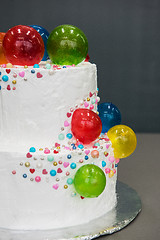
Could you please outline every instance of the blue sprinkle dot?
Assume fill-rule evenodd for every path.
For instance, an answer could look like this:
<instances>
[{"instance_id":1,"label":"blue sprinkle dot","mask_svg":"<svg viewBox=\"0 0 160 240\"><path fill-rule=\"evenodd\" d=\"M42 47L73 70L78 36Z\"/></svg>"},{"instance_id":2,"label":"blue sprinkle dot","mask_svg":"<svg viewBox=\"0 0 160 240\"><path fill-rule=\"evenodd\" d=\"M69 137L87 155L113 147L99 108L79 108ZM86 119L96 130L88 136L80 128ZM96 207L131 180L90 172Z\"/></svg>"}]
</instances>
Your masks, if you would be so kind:
<instances>
[{"instance_id":1,"label":"blue sprinkle dot","mask_svg":"<svg viewBox=\"0 0 160 240\"><path fill-rule=\"evenodd\" d=\"M106 166L106 162L104 161L102 161L102 167L105 167Z\"/></svg>"},{"instance_id":2,"label":"blue sprinkle dot","mask_svg":"<svg viewBox=\"0 0 160 240\"><path fill-rule=\"evenodd\" d=\"M72 142L71 146L75 146L74 142L73 144Z\"/></svg>"},{"instance_id":3,"label":"blue sprinkle dot","mask_svg":"<svg viewBox=\"0 0 160 240\"><path fill-rule=\"evenodd\" d=\"M1 87L0 85L0 89L1 91Z\"/></svg>"},{"instance_id":4,"label":"blue sprinkle dot","mask_svg":"<svg viewBox=\"0 0 160 240\"><path fill-rule=\"evenodd\" d=\"M32 146L29 150L29 152L36 152L36 149L33 147Z\"/></svg>"},{"instance_id":5,"label":"blue sprinkle dot","mask_svg":"<svg viewBox=\"0 0 160 240\"><path fill-rule=\"evenodd\" d=\"M115 167L118 167L118 164L115 164Z\"/></svg>"},{"instance_id":6,"label":"blue sprinkle dot","mask_svg":"<svg viewBox=\"0 0 160 240\"><path fill-rule=\"evenodd\" d=\"M70 164L71 169L75 169L76 167L76 163L71 163L71 166Z\"/></svg>"},{"instance_id":7,"label":"blue sprinkle dot","mask_svg":"<svg viewBox=\"0 0 160 240\"><path fill-rule=\"evenodd\" d=\"M69 133L65 136L69 139L71 139L73 135L70 133Z\"/></svg>"},{"instance_id":8,"label":"blue sprinkle dot","mask_svg":"<svg viewBox=\"0 0 160 240\"><path fill-rule=\"evenodd\" d=\"M63 66L63 68L66 68L66 66Z\"/></svg>"},{"instance_id":9,"label":"blue sprinkle dot","mask_svg":"<svg viewBox=\"0 0 160 240\"><path fill-rule=\"evenodd\" d=\"M35 73L35 70L33 69L32 68L31 73Z\"/></svg>"},{"instance_id":10,"label":"blue sprinkle dot","mask_svg":"<svg viewBox=\"0 0 160 240\"><path fill-rule=\"evenodd\" d=\"M72 156L70 154L66 156L68 157L66 158L71 159Z\"/></svg>"},{"instance_id":11,"label":"blue sprinkle dot","mask_svg":"<svg viewBox=\"0 0 160 240\"><path fill-rule=\"evenodd\" d=\"M72 148L74 151L76 148L75 144Z\"/></svg>"},{"instance_id":12,"label":"blue sprinkle dot","mask_svg":"<svg viewBox=\"0 0 160 240\"><path fill-rule=\"evenodd\" d=\"M9 78L8 77L7 75L3 75L2 80L5 82L7 82Z\"/></svg>"},{"instance_id":13,"label":"blue sprinkle dot","mask_svg":"<svg viewBox=\"0 0 160 240\"><path fill-rule=\"evenodd\" d=\"M1 71L0 74L1 76Z\"/></svg>"},{"instance_id":14,"label":"blue sprinkle dot","mask_svg":"<svg viewBox=\"0 0 160 240\"><path fill-rule=\"evenodd\" d=\"M97 91L99 91L99 88L97 88Z\"/></svg>"},{"instance_id":15,"label":"blue sprinkle dot","mask_svg":"<svg viewBox=\"0 0 160 240\"><path fill-rule=\"evenodd\" d=\"M34 64L33 68L39 68L39 64Z\"/></svg>"},{"instance_id":16,"label":"blue sprinkle dot","mask_svg":"<svg viewBox=\"0 0 160 240\"><path fill-rule=\"evenodd\" d=\"M23 178L27 178L27 174L23 174Z\"/></svg>"},{"instance_id":17,"label":"blue sprinkle dot","mask_svg":"<svg viewBox=\"0 0 160 240\"><path fill-rule=\"evenodd\" d=\"M55 176L56 174L56 170L51 170L50 173L51 176Z\"/></svg>"},{"instance_id":18,"label":"blue sprinkle dot","mask_svg":"<svg viewBox=\"0 0 160 240\"><path fill-rule=\"evenodd\" d=\"M67 182L70 186L73 182L73 179L72 178L68 178L67 181Z\"/></svg>"},{"instance_id":19,"label":"blue sprinkle dot","mask_svg":"<svg viewBox=\"0 0 160 240\"><path fill-rule=\"evenodd\" d=\"M83 149L84 147L81 143L80 145L79 143L78 148Z\"/></svg>"},{"instance_id":20,"label":"blue sprinkle dot","mask_svg":"<svg viewBox=\"0 0 160 240\"><path fill-rule=\"evenodd\" d=\"M89 158L86 154L85 159L85 160L89 160L87 159Z\"/></svg>"}]
</instances>

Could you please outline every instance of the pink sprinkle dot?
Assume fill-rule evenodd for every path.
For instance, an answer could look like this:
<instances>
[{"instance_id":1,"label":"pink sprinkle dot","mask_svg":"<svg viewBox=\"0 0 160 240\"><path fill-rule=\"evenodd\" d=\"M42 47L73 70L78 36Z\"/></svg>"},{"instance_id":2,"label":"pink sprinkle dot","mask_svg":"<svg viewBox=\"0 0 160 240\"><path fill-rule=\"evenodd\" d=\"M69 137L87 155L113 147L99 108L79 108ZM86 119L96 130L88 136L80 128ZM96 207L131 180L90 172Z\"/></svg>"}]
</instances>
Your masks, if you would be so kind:
<instances>
[{"instance_id":1,"label":"pink sprinkle dot","mask_svg":"<svg viewBox=\"0 0 160 240\"><path fill-rule=\"evenodd\" d=\"M92 104L90 104L90 110L94 109L94 105Z\"/></svg>"},{"instance_id":2,"label":"pink sprinkle dot","mask_svg":"<svg viewBox=\"0 0 160 240\"><path fill-rule=\"evenodd\" d=\"M62 161L57 162L60 164L62 164Z\"/></svg>"},{"instance_id":3,"label":"pink sprinkle dot","mask_svg":"<svg viewBox=\"0 0 160 240\"><path fill-rule=\"evenodd\" d=\"M36 176L35 179L36 182L40 182L41 181L41 177L40 176Z\"/></svg>"},{"instance_id":4,"label":"pink sprinkle dot","mask_svg":"<svg viewBox=\"0 0 160 240\"><path fill-rule=\"evenodd\" d=\"M111 155L108 159L112 164L115 160L116 159L112 156Z\"/></svg>"},{"instance_id":5,"label":"pink sprinkle dot","mask_svg":"<svg viewBox=\"0 0 160 240\"><path fill-rule=\"evenodd\" d=\"M16 173L15 169L14 171L13 169L12 174L14 174L15 176Z\"/></svg>"},{"instance_id":6,"label":"pink sprinkle dot","mask_svg":"<svg viewBox=\"0 0 160 240\"><path fill-rule=\"evenodd\" d=\"M105 171L106 174L110 173L111 170L108 168L106 168Z\"/></svg>"},{"instance_id":7,"label":"pink sprinkle dot","mask_svg":"<svg viewBox=\"0 0 160 240\"><path fill-rule=\"evenodd\" d=\"M86 109L89 105L89 103L85 102L84 105Z\"/></svg>"},{"instance_id":8,"label":"pink sprinkle dot","mask_svg":"<svg viewBox=\"0 0 160 240\"><path fill-rule=\"evenodd\" d=\"M45 149L44 152L45 154L49 154L50 152L50 150L49 149Z\"/></svg>"},{"instance_id":9,"label":"pink sprinkle dot","mask_svg":"<svg viewBox=\"0 0 160 240\"><path fill-rule=\"evenodd\" d=\"M119 163L120 159L116 159L115 162L116 164Z\"/></svg>"},{"instance_id":10,"label":"pink sprinkle dot","mask_svg":"<svg viewBox=\"0 0 160 240\"><path fill-rule=\"evenodd\" d=\"M117 172L115 171L117 170L113 169L114 174Z\"/></svg>"},{"instance_id":11,"label":"pink sprinkle dot","mask_svg":"<svg viewBox=\"0 0 160 240\"><path fill-rule=\"evenodd\" d=\"M6 68L6 64L4 64L0 65L4 68Z\"/></svg>"},{"instance_id":12,"label":"pink sprinkle dot","mask_svg":"<svg viewBox=\"0 0 160 240\"><path fill-rule=\"evenodd\" d=\"M82 163L83 163L83 159L80 159L79 162Z\"/></svg>"},{"instance_id":13,"label":"pink sprinkle dot","mask_svg":"<svg viewBox=\"0 0 160 240\"><path fill-rule=\"evenodd\" d=\"M66 176L69 176L71 174L68 172L66 172Z\"/></svg>"}]
</instances>

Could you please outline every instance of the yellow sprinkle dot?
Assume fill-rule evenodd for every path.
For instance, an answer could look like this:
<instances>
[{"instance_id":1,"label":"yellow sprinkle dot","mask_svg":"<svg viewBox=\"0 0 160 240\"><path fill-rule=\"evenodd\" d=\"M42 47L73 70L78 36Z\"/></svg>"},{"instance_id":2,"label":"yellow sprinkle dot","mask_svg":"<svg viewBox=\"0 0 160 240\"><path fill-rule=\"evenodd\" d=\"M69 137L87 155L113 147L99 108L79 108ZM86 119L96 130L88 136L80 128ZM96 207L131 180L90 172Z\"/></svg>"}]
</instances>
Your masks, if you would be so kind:
<instances>
[{"instance_id":1,"label":"yellow sprinkle dot","mask_svg":"<svg viewBox=\"0 0 160 240\"><path fill-rule=\"evenodd\" d=\"M90 101L90 98L88 96L87 101Z\"/></svg>"},{"instance_id":2,"label":"yellow sprinkle dot","mask_svg":"<svg viewBox=\"0 0 160 240\"><path fill-rule=\"evenodd\" d=\"M7 63L6 66L6 68L12 68L14 66L10 63Z\"/></svg>"},{"instance_id":3,"label":"yellow sprinkle dot","mask_svg":"<svg viewBox=\"0 0 160 240\"><path fill-rule=\"evenodd\" d=\"M27 66L26 64L24 67L25 69L29 67Z\"/></svg>"},{"instance_id":4,"label":"yellow sprinkle dot","mask_svg":"<svg viewBox=\"0 0 160 240\"><path fill-rule=\"evenodd\" d=\"M43 151L43 148L40 148L39 151Z\"/></svg>"},{"instance_id":5,"label":"yellow sprinkle dot","mask_svg":"<svg viewBox=\"0 0 160 240\"><path fill-rule=\"evenodd\" d=\"M25 165L26 167L30 167L30 163L28 162L26 162Z\"/></svg>"},{"instance_id":6,"label":"yellow sprinkle dot","mask_svg":"<svg viewBox=\"0 0 160 240\"><path fill-rule=\"evenodd\" d=\"M16 80L13 80L12 83L15 84L16 84Z\"/></svg>"},{"instance_id":7,"label":"yellow sprinkle dot","mask_svg":"<svg viewBox=\"0 0 160 240\"><path fill-rule=\"evenodd\" d=\"M109 154L105 151L104 154L105 155Z\"/></svg>"},{"instance_id":8,"label":"yellow sprinkle dot","mask_svg":"<svg viewBox=\"0 0 160 240\"><path fill-rule=\"evenodd\" d=\"M57 166L57 162L53 162L53 165L56 166Z\"/></svg>"},{"instance_id":9,"label":"yellow sprinkle dot","mask_svg":"<svg viewBox=\"0 0 160 240\"><path fill-rule=\"evenodd\" d=\"M66 185L64 185L64 189L67 189L69 187Z\"/></svg>"},{"instance_id":10,"label":"yellow sprinkle dot","mask_svg":"<svg viewBox=\"0 0 160 240\"><path fill-rule=\"evenodd\" d=\"M60 146L58 146L57 149L60 149Z\"/></svg>"},{"instance_id":11,"label":"yellow sprinkle dot","mask_svg":"<svg viewBox=\"0 0 160 240\"><path fill-rule=\"evenodd\" d=\"M114 172L111 170L109 174L108 174L110 178L114 176Z\"/></svg>"}]
</instances>

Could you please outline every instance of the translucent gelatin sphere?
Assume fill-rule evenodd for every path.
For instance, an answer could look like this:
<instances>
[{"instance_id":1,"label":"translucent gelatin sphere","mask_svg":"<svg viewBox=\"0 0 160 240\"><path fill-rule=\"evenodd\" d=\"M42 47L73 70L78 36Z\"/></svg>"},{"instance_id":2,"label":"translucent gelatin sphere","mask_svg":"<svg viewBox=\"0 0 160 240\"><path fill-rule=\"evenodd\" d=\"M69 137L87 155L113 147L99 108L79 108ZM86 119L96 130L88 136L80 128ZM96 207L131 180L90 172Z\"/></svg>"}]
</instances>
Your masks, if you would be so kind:
<instances>
[{"instance_id":1,"label":"translucent gelatin sphere","mask_svg":"<svg viewBox=\"0 0 160 240\"><path fill-rule=\"evenodd\" d=\"M76 65L81 62L86 58L88 51L88 42L86 37L84 33L78 28L74 26L70 25L62 25L57 27L51 32L47 44L47 49L49 56L51 60L54 64L63 65L70 65L74 64Z\"/></svg>"}]
</instances>

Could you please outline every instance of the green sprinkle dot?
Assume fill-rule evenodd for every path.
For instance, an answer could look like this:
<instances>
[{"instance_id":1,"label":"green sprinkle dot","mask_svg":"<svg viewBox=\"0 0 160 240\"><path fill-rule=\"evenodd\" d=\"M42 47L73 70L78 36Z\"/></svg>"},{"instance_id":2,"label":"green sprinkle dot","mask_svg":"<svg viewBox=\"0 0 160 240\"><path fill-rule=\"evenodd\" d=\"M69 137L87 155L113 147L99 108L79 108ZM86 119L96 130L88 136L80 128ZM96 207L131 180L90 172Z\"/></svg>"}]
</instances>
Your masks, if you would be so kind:
<instances>
[{"instance_id":1,"label":"green sprinkle dot","mask_svg":"<svg viewBox=\"0 0 160 240\"><path fill-rule=\"evenodd\" d=\"M68 178L67 181L67 182L70 186L73 182L73 179L72 178Z\"/></svg>"},{"instance_id":2,"label":"green sprinkle dot","mask_svg":"<svg viewBox=\"0 0 160 240\"><path fill-rule=\"evenodd\" d=\"M60 140L64 140L65 136L62 132L60 135L59 133L58 139Z\"/></svg>"},{"instance_id":3,"label":"green sprinkle dot","mask_svg":"<svg viewBox=\"0 0 160 240\"><path fill-rule=\"evenodd\" d=\"M91 101L92 104L94 104L96 100L95 99L94 97Z\"/></svg>"},{"instance_id":4,"label":"green sprinkle dot","mask_svg":"<svg viewBox=\"0 0 160 240\"><path fill-rule=\"evenodd\" d=\"M54 158L52 155L49 155L47 158L48 161L51 162L55 159Z\"/></svg>"}]
</instances>

